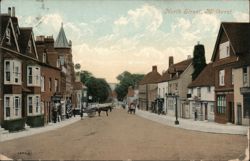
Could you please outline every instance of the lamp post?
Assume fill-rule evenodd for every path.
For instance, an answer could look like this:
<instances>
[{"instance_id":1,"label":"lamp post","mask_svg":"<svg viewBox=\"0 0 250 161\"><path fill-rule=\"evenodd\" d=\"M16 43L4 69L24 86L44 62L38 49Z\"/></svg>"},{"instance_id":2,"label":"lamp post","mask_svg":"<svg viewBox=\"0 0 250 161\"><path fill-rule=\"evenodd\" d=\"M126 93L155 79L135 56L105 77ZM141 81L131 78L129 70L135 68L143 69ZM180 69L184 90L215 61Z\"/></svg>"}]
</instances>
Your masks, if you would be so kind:
<instances>
[{"instance_id":1,"label":"lamp post","mask_svg":"<svg viewBox=\"0 0 250 161\"><path fill-rule=\"evenodd\" d=\"M176 116L175 125L179 125L178 117L178 113L177 102L177 96L178 98L177 91L175 95L174 94L175 100L175 114Z\"/></svg>"}]
</instances>

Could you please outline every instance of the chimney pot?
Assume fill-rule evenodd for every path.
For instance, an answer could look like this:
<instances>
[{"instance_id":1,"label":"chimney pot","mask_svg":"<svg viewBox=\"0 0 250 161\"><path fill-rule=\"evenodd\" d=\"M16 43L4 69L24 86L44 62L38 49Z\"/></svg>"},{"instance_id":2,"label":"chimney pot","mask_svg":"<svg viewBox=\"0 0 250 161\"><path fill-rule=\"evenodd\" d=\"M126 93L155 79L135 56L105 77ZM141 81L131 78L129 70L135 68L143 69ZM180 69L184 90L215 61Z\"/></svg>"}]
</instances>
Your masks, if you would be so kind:
<instances>
[{"instance_id":1,"label":"chimney pot","mask_svg":"<svg viewBox=\"0 0 250 161\"><path fill-rule=\"evenodd\" d=\"M15 7L12 7L12 17L15 17Z\"/></svg>"},{"instance_id":2,"label":"chimney pot","mask_svg":"<svg viewBox=\"0 0 250 161\"><path fill-rule=\"evenodd\" d=\"M156 71L157 73L157 66L152 66L152 71Z\"/></svg>"},{"instance_id":3,"label":"chimney pot","mask_svg":"<svg viewBox=\"0 0 250 161\"><path fill-rule=\"evenodd\" d=\"M8 7L8 15L11 16L11 7Z\"/></svg>"},{"instance_id":4,"label":"chimney pot","mask_svg":"<svg viewBox=\"0 0 250 161\"><path fill-rule=\"evenodd\" d=\"M174 60L173 56L169 56L169 67L174 64Z\"/></svg>"}]
</instances>

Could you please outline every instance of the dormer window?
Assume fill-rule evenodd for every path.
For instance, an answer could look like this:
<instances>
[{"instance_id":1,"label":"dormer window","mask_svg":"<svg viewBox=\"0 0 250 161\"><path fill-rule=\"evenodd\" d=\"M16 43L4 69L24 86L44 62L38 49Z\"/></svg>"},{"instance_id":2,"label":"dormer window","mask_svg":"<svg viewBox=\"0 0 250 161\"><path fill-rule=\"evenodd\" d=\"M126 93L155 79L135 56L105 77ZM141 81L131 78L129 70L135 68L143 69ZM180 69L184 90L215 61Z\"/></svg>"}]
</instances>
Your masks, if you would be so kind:
<instances>
[{"instance_id":1,"label":"dormer window","mask_svg":"<svg viewBox=\"0 0 250 161\"><path fill-rule=\"evenodd\" d=\"M221 44L220 43L219 50L219 58L222 59L230 56L230 48L229 41L225 42Z\"/></svg>"},{"instance_id":2,"label":"dormer window","mask_svg":"<svg viewBox=\"0 0 250 161\"><path fill-rule=\"evenodd\" d=\"M6 33L6 43L10 45L11 43L10 30L11 29L7 28Z\"/></svg>"},{"instance_id":3,"label":"dormer window","mask_svg":"<svg viewBox=\"0 0 250 161\"><path fill-rule=\"evenodd\" d=\"M42 62L45 63L46 63L46 59L47 55L44 51L42 58Z\"/></svg>"},{"instance_id":4,"label":"dormer window","mask_svg":"<svg viewBox=\"0 0 250 161\"><path fill-rule=\"evenodd\" d=\"M31 41L29 39L28 44L28 49L27 49L30 54L31 52Z\"/></svg>"}]
</instances>

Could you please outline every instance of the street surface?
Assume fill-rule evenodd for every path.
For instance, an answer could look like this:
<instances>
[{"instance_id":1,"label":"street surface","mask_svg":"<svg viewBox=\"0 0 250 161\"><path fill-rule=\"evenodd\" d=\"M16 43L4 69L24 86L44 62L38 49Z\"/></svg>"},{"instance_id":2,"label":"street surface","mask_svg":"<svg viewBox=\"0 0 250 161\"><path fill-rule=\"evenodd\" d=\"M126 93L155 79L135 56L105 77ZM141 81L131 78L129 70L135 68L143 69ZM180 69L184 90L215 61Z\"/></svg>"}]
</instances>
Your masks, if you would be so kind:
<instances>
[{"instance_id":1,"label":"street surface","mask_svg":"<svg viewBox=\"0 0 250 161\"><path fill-rule=\"evenodd\" d=\"M127 114L125 110L121 109L114 109L112 113L107 117L105 113L101 113L101 117L86 118L71 125L55 130L31 136L3 142L0 143L0 153L14 159L36 159L51 160L55 159L59 160L110 160L112 159L125 160L129 159L134 160L166 160L203 159L222 160L234 159L244 157L245 150L247 146L247 137L238 135L216 134L192 131L166 126L140 117L135 115Z\"/></svg>"}]
</instances>

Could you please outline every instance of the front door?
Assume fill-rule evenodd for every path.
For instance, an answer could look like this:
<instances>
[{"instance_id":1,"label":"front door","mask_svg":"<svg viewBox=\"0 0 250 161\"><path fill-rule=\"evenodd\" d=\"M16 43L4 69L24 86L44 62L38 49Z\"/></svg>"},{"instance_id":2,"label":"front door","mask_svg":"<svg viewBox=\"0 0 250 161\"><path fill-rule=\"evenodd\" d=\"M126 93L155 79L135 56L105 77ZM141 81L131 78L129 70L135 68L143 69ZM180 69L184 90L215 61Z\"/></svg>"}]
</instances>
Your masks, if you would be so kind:
<instances>
[{"instance_id":1,"label":"front door","mask_svg":"<svg viewBox=\"0 0 250 161\"><path fill-rule=\"evenodd\" d=\"M237 123L238 125L242 125L242 109L241 104L238 104L237 107L237 116L238 120L237 118Z\"/></svg>"},{"instance_id":2,"label":"front door","mask_svg":"<svg viewBox=\"0 0 250 161\"><path fill-rule=\"evenodd\" d=\"M234 103L233 102L229 102L229 106L228 117L228 122L233 123L234 123Z\"/></svg>"},{"instance_id":3,"label":"front door","mask_svg":"<svg viewBox=\"0 0 250 161\"><path fill-rule=\"evenodd\" d=\"M207 107L207 103L205 103L205 120L208 120L208 114Z\"/></svg>"}]
</instances>

